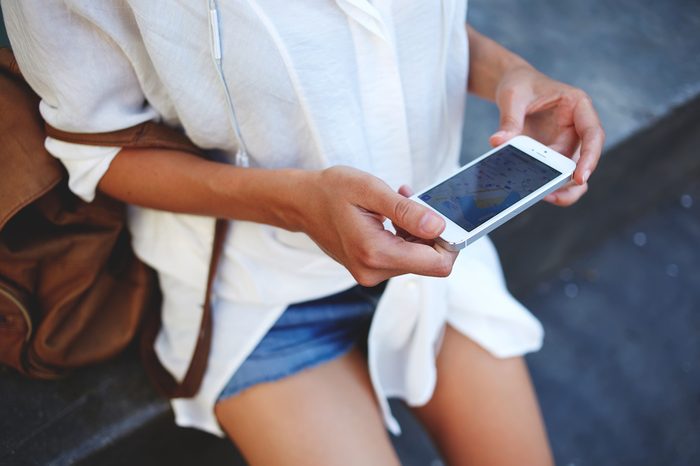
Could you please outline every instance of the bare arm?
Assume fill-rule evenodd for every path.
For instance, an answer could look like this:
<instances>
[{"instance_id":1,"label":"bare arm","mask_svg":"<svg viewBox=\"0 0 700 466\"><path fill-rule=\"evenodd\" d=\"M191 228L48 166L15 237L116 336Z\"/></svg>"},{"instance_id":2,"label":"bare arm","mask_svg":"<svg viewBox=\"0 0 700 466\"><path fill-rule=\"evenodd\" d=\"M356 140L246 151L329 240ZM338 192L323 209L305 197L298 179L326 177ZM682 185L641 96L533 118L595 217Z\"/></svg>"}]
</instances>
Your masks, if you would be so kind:
<instances>
[{"instance_id":1,"label":"bare arm","mask_svg":"<svg viewBox=\"0 0 700 466\"><path fill-rule=\"evenodd\" d=\"M496 90L503 76L509 71L515 68L522 67L532 69L532 66L519 56L508 50L496 42L478 32L472 26L466 26L469 39L470 67L468 86L468 91L482 98L493 101L496 97Z\"/></svg>"},{"instance_id":2,"label":"bare arm","mask_svg":"<svg viewBox=\"0 0 700 466\"><path fill-rule=\"evenodd\" d=\"M381 221L385 217L413 235L428 240L436 238L444 228L444 221L428 209L391 190L384 182L364 172L348 167L335 167L318 171L308 171L293 169L275 170L244 168L208 161L183 152L147 149L125 149L117 155L97 187L110 196L129 203L163 210L258 222L307 233L326 253L345 266L362 285L373 285L393 276L408 273L436 276L448 276L456 256L438 247L410 242L385 230Z\"/></svg>"},{"instance_id":3,"label":"bare arm","mask_svg":"<svg viewBox=\"0 0 700 466\"><path fill-rule=\"evenodd\" d=\"M300 212L297 213L299 186L310 175L300 170L268 170L238 167L199 158L188 153L169 150L137 149L124 149L115 158L98 186L101 191L113 197L128 203L168 211L250 221L268 224L295 231L300 229Z\"/></svg>"},{"instance_id":4,"label":"bare arm","mask_svg":"<svg viewBox=\"0 0 700 466\"><path fill-rule=\"evenodd\" d=\"M490 143L495 147L520 134L526 134L550 146L559 152L572 158L577 164L574 176L575 185L565 187L547 196L546 200L559 206L568 206L577 201L588 189L587 181L596 168L602 152L605 135L590 97L582 90L550 78L536 70L523 59L470 27L466 25L470 43L470 75L468 83L468 90L481 97L495 102L500 111L500 129L490 137Z\"/></svg>"}]
</instances>

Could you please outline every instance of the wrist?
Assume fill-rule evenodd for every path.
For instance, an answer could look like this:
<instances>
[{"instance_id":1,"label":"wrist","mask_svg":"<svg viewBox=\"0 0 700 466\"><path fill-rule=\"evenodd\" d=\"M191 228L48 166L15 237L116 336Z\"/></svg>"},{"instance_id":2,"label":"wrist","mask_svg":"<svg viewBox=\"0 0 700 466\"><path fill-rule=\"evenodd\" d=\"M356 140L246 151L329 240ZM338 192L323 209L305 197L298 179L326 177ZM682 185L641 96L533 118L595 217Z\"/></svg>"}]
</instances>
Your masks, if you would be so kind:
<instances>
[{"instance_id":1,"label":"wrist","mask_svg":"<svg viewBox=\"0 0 700 466\"><path fill-rule=\"evenodd\" d=\"M276 187L270 190L269 204L276 220L276 226L292 231L306 231L306 223L312 203L313 195L311 191L319 172L300 169L283 169L274 171L278 179Z\"/></svg>"},{"instance_id":2,"label":"wrist","mask_svg":"<svg viewBox=\"0 0 700 466\"><path fill-rule=\"evenodd\" d=\"M498 94L516 87L526 85L531 82L531 78L535 76L538 72L534 67L524 60L517 57L504 61L501 65L494 70L494 75L492 81L492 87L489 93L489 100L498 101Z\"/></svg>"},{"instance_id":3,"label":"wrist","mask_svg":"<svg viewBox=\"0 0 700 466\"><path fill-rule=\"evenodd\" d=\"M525 71L536 72L534 67L520 56L508 51L508 53L503 55L497 68L497 72L500 77L499 81L503 80L503 78L512 73Z\"/></svg>"},{"instance_id":4,"label":"wrist","mask_svg":"<svg viewBox=\"0 0 700 466\"><path fill-rule=\"evenodd\" d=\"M305 190L312 173L299 169L278 169L244 168L232 166L221 167L211 175L208 182L212 200L217 204L211 209L216 211L218 217L266 224L298 232L303 226Z\"/></svg>"},{"instance_id":5,"label":"wrist","mask_svg":"<svg viewBox=\"0 0 700 466\"><path fill-rule=\"evenodd\" d=\"M523 60L522 62L514 61L503 67L495 84L493 97L496 101L499 93L517 86L529 85L540 73L532 66Z\"/></svg>"},{"instance_id":6,"label":"wrist","mask_svg":"<svg viewBox=\"0 0 700 466\"><path fill-rule=\"evenodd\" d=\"M537 71L526 60L468 26L470 50L470 70L468 86L468 91L488 100L494 100L498 88L506 78L516 72L529 71Z\"/></svg>"}]
</instances>

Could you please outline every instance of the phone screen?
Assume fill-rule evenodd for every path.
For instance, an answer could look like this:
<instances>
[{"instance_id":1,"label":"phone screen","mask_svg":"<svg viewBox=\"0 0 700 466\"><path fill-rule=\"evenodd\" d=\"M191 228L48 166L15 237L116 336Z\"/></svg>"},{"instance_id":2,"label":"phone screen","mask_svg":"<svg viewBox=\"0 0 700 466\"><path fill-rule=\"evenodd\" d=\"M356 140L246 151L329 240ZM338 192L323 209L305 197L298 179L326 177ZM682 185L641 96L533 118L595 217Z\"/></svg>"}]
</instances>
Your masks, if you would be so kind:
<instances>
[{"instance_id":1,"label":"phone screen","mask_svg":"<svg viewBox=\"0 0 700 466\"><path fill-rule=\"evenodd\" d=\"M467 231L471 231L501 212L562 174L558 171L513 146L508 145L417 197Z\"/></svg>"}]
</instances>

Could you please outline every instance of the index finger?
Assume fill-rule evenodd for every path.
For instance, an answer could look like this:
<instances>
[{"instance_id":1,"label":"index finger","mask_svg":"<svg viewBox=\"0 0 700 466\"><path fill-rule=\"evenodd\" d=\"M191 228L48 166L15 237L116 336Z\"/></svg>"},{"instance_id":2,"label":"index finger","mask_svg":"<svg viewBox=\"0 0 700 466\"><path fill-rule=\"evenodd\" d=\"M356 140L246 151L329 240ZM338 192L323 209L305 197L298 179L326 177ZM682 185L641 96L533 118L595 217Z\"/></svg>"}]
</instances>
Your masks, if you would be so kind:
<instances>
[{"instance_id":1,"label":"index finger","mask_svg":"<svg viewBox=\"0 0 700 466\"><path fill-rule=\"evenodd\" d=\"M432 245L404 240L396 236L397 240L387 245L380 254L380 260L385 270L395 275L410 273L427 276L444 277L451 273L452 266L457 256L456 252L449 251L436 244Z\"/></svg>"},{"instance_id":2,"label":"index finger","mask_svg":"<svg viewBox=\"0 0 700 466\"><path fill-rule=\"evenodd\" d=\"M592 101L586 96L578 101L574 109L573 121L575 129L581 140L581 155L574 174L574 179L578 185L582 185L586 183L591 173L595 170L601 155L605 138L605 134L598 116L593 106Z\"/></svg>"}]
</instances>

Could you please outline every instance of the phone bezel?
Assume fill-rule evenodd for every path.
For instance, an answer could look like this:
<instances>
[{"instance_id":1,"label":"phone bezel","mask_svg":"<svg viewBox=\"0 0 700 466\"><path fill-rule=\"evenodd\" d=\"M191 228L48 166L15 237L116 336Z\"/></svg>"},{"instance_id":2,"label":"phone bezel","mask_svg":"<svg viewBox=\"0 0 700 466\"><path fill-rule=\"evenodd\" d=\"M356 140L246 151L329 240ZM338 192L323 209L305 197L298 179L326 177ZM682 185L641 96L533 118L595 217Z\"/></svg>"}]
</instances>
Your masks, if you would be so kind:
<instances>
[{"instance_id":1,"label":"phone bezel","mask_svg":"<svg viewBox=\"0 0 700 466\"><path fill-rule=\"evenodd\" d=\"M439 241L444 247L453 250L461 249L519 213L538 201L549 193L566 184L571 178L576 166L572 160L533 139L526 136L517 136L482 155L457 170L449 176L434 183L410 198L415 201L430 208L444 219L446 223L446 228L440 236ZM420 195L438 185L454 177L465 170L500 150L510 145L541 162L560 172L562 174L485 222L471 231L467 231L420 199Z\"/></svg>"}]
</instances>

